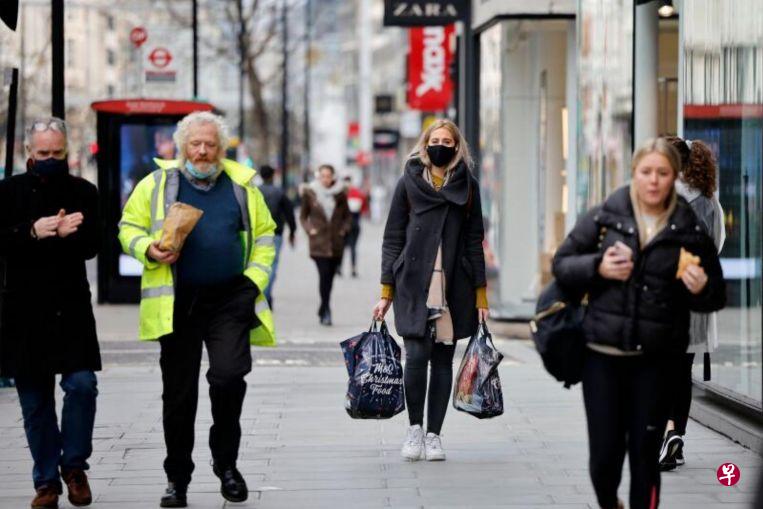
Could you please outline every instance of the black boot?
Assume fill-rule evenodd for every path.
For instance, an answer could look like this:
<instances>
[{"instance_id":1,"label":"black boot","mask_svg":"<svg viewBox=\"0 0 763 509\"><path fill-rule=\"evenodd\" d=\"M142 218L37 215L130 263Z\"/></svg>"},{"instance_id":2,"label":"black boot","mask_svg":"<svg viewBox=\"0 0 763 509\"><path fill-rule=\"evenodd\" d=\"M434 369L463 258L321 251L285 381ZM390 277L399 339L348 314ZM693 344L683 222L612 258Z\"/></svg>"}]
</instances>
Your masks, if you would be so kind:
<instances>
[{"instance_id":1,"label":"black boot","mask_svg":"<svg viewBox=\"0 0 763 509\"><path fill-rule=\"evenodd\" d=\"M165 493L162 497L160 503L160 507L171 508L182 508L187 507L187 485L183 485L171 482L169 482Z\"/></svg>"},{"instance_id":2,"label":"black boot","mask_svg":"<svg viewBox=\"0 0 763 509\"><path fill-rule=\"evenodd\" d=\"M219 468L213 465L213 470L215 474L221 481L221 494L227 501L234 502L243 502L247 500L248 496L248 489L245 481L239 471L234 467Z\"/></svg>"}]
</instances>

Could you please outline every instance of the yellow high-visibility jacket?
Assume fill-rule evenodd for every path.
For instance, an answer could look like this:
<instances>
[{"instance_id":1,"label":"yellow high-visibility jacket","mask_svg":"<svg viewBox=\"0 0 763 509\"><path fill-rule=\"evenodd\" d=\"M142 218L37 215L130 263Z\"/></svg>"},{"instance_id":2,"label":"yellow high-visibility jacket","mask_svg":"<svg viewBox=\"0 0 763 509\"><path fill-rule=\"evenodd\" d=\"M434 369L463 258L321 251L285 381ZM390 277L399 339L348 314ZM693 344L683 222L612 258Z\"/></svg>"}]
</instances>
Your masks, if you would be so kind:
<instances>
[{"instance_id":1,"label":"yellow high-visibility jacket","mask_svg":"<svg viewBox=\"0 0 763 509\"><path fill-rule=\"evenodd\" d=\"M163 232L163 222L170 205L176 201L179 188L179 178L183 178L178 169L178 161L155 159L159 168L138 183L125 205L119 227L119 239L124 252L139 260L144 266L141 282L141 292L139 338L143 340L155 340L173 332L173 314L176 283L173 268L169 265L157 263L147 257L147 251L151 243L160 239ZM271 266L275 256L274 233L276 226L261 193L252 180L255 174L253 169L225 158L222 162L223 169L233 182L234 193L241 210L244 229L241 233L245 260L243 274L253 281L260 291L255 301L255 311L259 324L250 331L250 344L264 346L275 346L276 340L273 315L263 294L271 276Z\"/></svg>"}]
</instances>

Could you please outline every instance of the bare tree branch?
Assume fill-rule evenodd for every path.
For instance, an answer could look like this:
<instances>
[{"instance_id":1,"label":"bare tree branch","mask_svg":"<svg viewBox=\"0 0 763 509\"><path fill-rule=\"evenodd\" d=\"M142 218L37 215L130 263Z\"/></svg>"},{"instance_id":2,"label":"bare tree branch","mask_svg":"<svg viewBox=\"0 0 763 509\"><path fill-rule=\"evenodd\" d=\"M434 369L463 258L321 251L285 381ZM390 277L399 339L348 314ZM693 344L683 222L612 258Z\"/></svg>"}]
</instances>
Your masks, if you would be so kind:
<instances>
[{"instance_id":1,"label":"bare tree branch","mask_svg":"<svg viewBox=\"0 0 763 509\"><path fill-rule=\"evenodd\" d=\"M265 98L269 88L279 85L282 77L282 66L276 65L264 75L261 62L264 56L271 52L280 51L275 43L279 36L280 0L243 0L240 4L231 0L208 0L200 6L199 18L220 30L213 35L207 34L199 38L201 45L236 63L242 58L247 92L251 101L249 124L255 128L248 130L254 145L254 154L262 161L267 161L275 152L276 144L275 105L268 103ZM187 0L159 0L158 3L172 19L174 25L187 28L191 21L187 11L181 5L187 5ZM292 39L288 49L291 53L304 43L304 38L297 36ZM291 2L286 6L290 12L298 13L297 4Z\"/></svg>"},{"instance_id":2,"label":"bare tree branch","mask_svg":"<svg viewBox=\"0 0 763 509\"><path fill-rule=\"evenodd\" d=\"M190 15L184 15L179 12L175 6L175 3L182 2L184 6L188 6L188 2L183 0L159 0L164 6L166 11L170 14L174 23L184 27L188 27L192 25L192 20Z\"/></svg>"}]
</instances>

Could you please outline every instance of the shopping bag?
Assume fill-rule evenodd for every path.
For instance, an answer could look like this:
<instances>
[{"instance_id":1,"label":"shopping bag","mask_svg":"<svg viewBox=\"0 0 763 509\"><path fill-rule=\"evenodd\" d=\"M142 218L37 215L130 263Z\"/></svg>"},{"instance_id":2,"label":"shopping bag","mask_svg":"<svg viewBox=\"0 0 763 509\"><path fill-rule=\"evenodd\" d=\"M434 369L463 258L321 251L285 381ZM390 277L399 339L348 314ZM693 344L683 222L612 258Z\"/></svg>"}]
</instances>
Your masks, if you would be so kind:
<instances>
[{"instance_id":1,"label":"shopping bag","mask_svg":"<svg viewBox=\"0 0 763 509\"><path fill-rule=\"evenodd\" d=\"M405 402L403 384L403 373L400 347L390 334L384 321L378 327L374 320L368 331L340 342L349 376L348 386L345 401L345 408L350 417L357 419L385 419L391 417L405 410Z\"/></svg>"},{"instance_id":2,"label":"shopping bag","mask_svg":"<svg viewBox=\"0 0 763 509\"><path fill-rule=\"evenodd\" d=\"M202 216L203 211L185 203L175 202L170 207L163 224L163 233L159 243L159 248L164 251L180 252L185 241Z\"/></svg>"},{"instance_id":3,"label":"shopping bag","mask_svg":"<svg viewBox=\"0 0 763 509\"><path fill-rule=\"evenodd\" d=\"M491 335L483 321L479 327L477 332L470 340L458 371L453 392L453 405L456 409L470 414L480 419L498 416L503 413L503 400L501 384L498 371L498 367L504 356L494 346Z\"/></svg>"}]
</instances>

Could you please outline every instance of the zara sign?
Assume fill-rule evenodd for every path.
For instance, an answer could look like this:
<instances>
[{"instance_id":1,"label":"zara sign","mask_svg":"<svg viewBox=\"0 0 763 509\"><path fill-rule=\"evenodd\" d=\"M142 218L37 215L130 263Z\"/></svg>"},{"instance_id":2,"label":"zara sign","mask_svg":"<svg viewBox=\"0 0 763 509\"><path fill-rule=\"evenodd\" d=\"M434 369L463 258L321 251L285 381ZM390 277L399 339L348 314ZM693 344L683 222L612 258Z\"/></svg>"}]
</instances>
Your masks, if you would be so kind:
<instances>
[{"instance_id":1,"label":"zara sign","mask_svg":"<svg viewBox=\"0 0 763 509\"><path fill-rule=\"evenodd\" d=\"M384 26L441 26L464 20L469 4L468 0L415 0L411 1L395 0L385 0Z\"/></svg>"}]
</instances>

